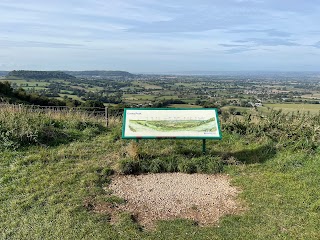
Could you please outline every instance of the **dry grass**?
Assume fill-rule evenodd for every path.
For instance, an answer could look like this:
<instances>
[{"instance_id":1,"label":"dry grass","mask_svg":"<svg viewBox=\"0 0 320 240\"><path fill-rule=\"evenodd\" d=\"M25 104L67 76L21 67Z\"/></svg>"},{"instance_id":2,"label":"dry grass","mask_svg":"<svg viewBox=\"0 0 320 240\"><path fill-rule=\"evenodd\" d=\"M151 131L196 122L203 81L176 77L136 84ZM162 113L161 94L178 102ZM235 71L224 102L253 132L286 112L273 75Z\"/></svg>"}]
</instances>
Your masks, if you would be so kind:
<instances>
[{"instance_id":1,"label":"dry grass","mask_svg":"<svg viewBox=\"0 0 320 240\"><path fill-rule=\"evenodd\" d=\"M132 159L137 160L139 159L139 147L138 143L132 141L125 147L125 151L126 155Z\"/></svg>"}]
</instances>

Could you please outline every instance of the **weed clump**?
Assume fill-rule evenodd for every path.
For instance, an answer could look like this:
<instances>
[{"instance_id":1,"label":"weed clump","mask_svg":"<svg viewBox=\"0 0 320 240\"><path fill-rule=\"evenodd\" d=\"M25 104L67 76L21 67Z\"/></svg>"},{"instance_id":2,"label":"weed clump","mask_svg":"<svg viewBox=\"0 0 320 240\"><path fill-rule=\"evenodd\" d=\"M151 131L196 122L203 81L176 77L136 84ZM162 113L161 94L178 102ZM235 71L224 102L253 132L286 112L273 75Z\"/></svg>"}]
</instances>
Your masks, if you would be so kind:
<instances>
[{"instance_id":1,"label":"weed clump","mask_svg":"<svg viewBox=\"0 0 320 240\"><path fill-rule=\"evenodd\" d=\"M133 159L129 158L123 159L119 162L119 169L120 173L125 174L132 174L149 173L147 172L154 173L175 172L190 173L188 174L197 173L204 173L213 174L218 173L223 171L223 163L221 158L217 156L205 156L190 158L185 157L176 155L177 156L149 159Z\"/></svg>"},{"instance_id":2,"label":"weed clump","mask_svg":"<svg viewBox=\"0 0 320 240\"><path fill-rule=\"evenodd\" d=\"M65 143L79 139L89 139L106 130L106 129L98 119L93 117L85 116L85 113L66 112L62 114L61 112L48 112L32 111L23 107L16 108L10 105L0 108L0 149L16 149L22 146L37 145L56 145Z\"/></svg>"},{"instance_id":3,"label":"weed clump","mask_svg":"<svg viewBox=\"0 0 320 240\"><path fill-rule=\"evenodd\" d=\"M126 174L136 174L140 172L141 172L140 169L139 162L133 159L129 159L125 158L126 159L121 159L119 162L119 169L121 173Z\"/></svg>"},{"instance_id":4,"label":"weed clump","mask_svg":"<svg viewBox=\"0 0 320 240\"><path fill-rule=\"evenodd\" d=\"M254 116L248 114L242 118L229 117L222 123L223 131L234 134L238 134L242 136L249 136L257 139L265 137L269 139L276 144L278 149L284 149L313 151L316 150L320 143L320 132L319 128L320 118L320 114L315 115L311 115L299 113L283 113L281 110L277 111L273 110L269 113L263 114L258 114Z\"/></svg>"}]
</instances>

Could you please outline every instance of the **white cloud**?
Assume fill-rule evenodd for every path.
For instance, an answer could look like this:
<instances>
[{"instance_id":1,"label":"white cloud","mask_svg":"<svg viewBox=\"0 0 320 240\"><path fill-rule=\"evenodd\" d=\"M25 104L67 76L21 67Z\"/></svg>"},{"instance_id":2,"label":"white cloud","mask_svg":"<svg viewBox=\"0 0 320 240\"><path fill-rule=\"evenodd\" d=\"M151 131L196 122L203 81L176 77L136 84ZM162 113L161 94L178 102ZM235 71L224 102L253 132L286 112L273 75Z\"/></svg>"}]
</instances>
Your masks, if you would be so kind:
<instances>
[{"instance_id":1,"label":"white cloud","mask_svg":"<svg viewBox=\"0 0 320 240\"><path fill-rule=\"evenodd\" d=\"M33 66L57 68L85 68L86 64L96 69L103 66L114 66L121 70L121 66L128 68L144 68L157 69L158 65L155 60L167 62L162 68L178 65L182 68L196 68L200 63L209 70L214 63L220 66L234 66L239 62L239 67L252 66L256 63L264 64L278 57L280 53L284 54L280 59L288 59L289 63L302 61L295 53L305 56L304 62L311 58L316 64L320 61L309 57L311 51L320 51L314 47L320 39L317 24L320 20L317 9L319 4L309 2L300 7L297 0L284 0L280 2L273 0L264 1L258 0L175 0L116 0L57 0L53 1L27 0L23 1L13 0L0 0L0 45L5 48L0 57L0 62L6 62L12 66L26 66L27 61L31 62L29 66ZM270 62L269 66L276 66Z\"/></svg>"}]
</instances>

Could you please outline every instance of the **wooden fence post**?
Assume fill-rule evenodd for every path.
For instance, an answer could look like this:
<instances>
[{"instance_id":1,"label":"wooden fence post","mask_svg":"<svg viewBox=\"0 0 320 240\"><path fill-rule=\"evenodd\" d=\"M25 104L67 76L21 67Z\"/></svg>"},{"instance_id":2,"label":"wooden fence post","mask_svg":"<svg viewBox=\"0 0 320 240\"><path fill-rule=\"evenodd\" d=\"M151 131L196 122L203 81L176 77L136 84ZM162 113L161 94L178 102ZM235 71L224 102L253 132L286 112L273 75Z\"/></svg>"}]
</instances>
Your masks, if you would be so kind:
<instances>
[{"instance_id":1,"label":"wooden fence post","mask_svg":"<svg viewBox=\"0 0 320 240\"><path fill-rule=\"evenodd\" d=\"M109 125L109 120L108 107L105 107L105 114L106 126L108 129Z\"/></svg>"}]
</instances>

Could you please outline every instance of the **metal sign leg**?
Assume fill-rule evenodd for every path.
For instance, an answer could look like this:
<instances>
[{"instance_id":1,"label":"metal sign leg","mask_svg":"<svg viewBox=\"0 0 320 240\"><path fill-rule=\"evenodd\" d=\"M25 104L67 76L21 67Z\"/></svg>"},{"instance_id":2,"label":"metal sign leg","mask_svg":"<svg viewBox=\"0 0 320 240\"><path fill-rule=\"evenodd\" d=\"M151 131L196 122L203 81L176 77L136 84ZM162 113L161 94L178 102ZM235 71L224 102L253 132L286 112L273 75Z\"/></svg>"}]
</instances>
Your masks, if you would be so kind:
<instances>
[{"instance_id":1,"label":"metal sign leg","mask_svg":"<svg viewBox=\"0 0 320 240\"><path fill-rule=\"evenodd\" d=\"M206 139L203 139L203 140L202 144L203 142L202 147L202 151L204 155L206 152Z\"/></svg>"}]
</instances>

